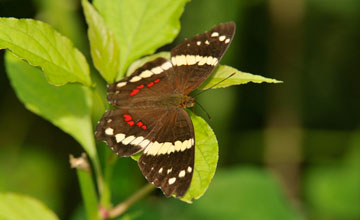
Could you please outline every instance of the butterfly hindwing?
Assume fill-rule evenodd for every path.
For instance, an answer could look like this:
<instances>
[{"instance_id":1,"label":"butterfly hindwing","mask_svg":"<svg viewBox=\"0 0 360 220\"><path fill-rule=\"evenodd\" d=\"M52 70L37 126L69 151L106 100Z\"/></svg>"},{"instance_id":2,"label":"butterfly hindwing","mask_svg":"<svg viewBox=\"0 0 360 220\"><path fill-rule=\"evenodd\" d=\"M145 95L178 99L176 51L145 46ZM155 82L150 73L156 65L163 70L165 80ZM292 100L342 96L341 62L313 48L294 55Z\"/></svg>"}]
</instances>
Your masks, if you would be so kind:
<instances>
[{"instance_id":1,"label":"butterfly hindwing","mask_svg":"<svg viewBox=\"0 0 360 220\"><path fill-rule=\"evenodd\" d=\"M171 61L174 68L176 79L176 87L182 90L184 94L188 94L196 88L209 76L221 59L231 42L235 32L235 23L229 22L216 26L206 33L200 34L192 38L185 40L178 46L171 50Z\"/></svg>"},{"instance_id":2,"label":"butterfly hindwing","mask_svg":"<svg viewBox=\"0 0 360 220\"><path fill-rule=\"evenodd\" d=\"M139 160L139 165L142 172L149 182L152 182L155 186L160 187L164 194L168 197L175 193L177 197L182 197L186 192L190 185L192 179L194 166L194 144L195 142L193 124L187 112L183 109L178 108L168 113L166 124L163 125L157 134L156 139L157 141L147 146Z\"/></svg>"},{"instance_id":3,"label":"butterfly hindwing","mask_svg":"<svg viewBox=\"0 0 360 220\"><path fill-rule=\"evenodd\" d=\"M157 109L153 111L146 111L142 109L114 109L106 112L100 121L96 129L96 137L98 140L105 141L110 148L120 157L125 156L130 156L145 149L150 143L154 142L160 127L159 123L163 121L167 113L167 109Z\"/></svg>"}]
</instances>

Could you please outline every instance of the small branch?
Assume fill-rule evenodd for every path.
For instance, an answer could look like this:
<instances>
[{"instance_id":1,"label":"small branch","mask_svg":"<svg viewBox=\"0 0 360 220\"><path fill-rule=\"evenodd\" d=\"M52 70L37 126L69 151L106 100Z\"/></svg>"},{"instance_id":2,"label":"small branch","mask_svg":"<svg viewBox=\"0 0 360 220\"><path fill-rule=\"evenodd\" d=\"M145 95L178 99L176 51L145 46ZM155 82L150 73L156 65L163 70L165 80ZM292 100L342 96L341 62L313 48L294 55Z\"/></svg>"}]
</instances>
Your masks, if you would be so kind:
<instances>
[{"instance_id":1,"label":"small branch","mask_svg":"<svg viewBox=\"0 0 360 220\"><path fill-rule=\"evenodd\" d=\"M147 184L137 192L123 202L119 204L109 211L109 216L110 218L114 218L119 216L124 213L127 209L137 201L142 198L149 193L155 189L155 186L151 184Z\"/></svg>"},{"instance_id":2,"label":"small branch","mask_svg":"<svg viewBox=\"0 0 360 220\"><path fill-rule=\"evenodd\" d=\"M81 157L76 158L72 155L69 156L69 161L72 169L73 168L74 168L86 171L90 173L91 173L90 166L87 157L88 156L84 153L82 153Z\"/></svg>"}]
</instances>

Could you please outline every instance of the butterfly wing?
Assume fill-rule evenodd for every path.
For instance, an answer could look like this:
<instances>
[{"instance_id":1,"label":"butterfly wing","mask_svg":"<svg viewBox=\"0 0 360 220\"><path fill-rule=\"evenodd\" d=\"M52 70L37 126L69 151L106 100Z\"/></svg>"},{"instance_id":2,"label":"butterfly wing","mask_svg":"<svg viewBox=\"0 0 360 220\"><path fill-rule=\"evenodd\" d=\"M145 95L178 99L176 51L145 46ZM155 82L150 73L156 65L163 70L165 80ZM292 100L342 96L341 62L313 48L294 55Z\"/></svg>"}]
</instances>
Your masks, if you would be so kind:
<instances>
[{"instance_id":1,"label":"butterfly wing","mask_svg":"<svg viewBox=\"0 0 360 220\"><path fill-rule=\"evenodd\" d=\"M192 122L189 116L185 110L181 108L177 108L172 111L169 111L160 129L157 133L156 138L157 141L147 146L139 160L138 164L142 172L149 182L152 182L155 186L160 187L164 194L168 197L175 193L177 197L182 197L188 189L192 180L194 163L194 145L195 141L194 136L194 130Z\"/></svg>"},{"instance_id":2,"label":"butterfly wing","mask_svg":"<svg viewBox=\"0 0 360 220\"><path fill-rule=\"evenodd\" d=\"M182 94L188 94L200 85L211 73L219 62L229 46L233 38L235 31L235 22L228 22L216 26L206 33L200 34L192 38L185 40L178 46L171 50L171 60L176 77L176 87L184 93Z\"/></svg>"}]
</instances>

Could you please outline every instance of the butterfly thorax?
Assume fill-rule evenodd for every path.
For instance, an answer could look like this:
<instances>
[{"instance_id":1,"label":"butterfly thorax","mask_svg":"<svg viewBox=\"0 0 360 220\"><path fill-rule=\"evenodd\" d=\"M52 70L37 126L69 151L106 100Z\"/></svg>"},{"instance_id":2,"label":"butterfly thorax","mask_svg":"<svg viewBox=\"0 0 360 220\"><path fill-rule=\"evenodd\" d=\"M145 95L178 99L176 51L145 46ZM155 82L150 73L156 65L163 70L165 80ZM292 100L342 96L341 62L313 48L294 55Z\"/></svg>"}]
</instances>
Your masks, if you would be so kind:
<instances>
[{"instance_id":1,"label":"butterfly thorax","mask_svg":"<svg viewBox=\"0 0 360 220\"><path fill-rule=\"evenodd\" d=\"M165 106L170 107L189 108L190 108L194 106L195 99L193 97L180 94L171 94L173 95L165 96L161 99L159 104Z\"/></svg>"},{"instance_id":2,"label":"butterfly thorax","mask_svg":"<svg viewBox=\"0 0 360 220\"><path fill-rule=\"evenodd\" d=\"M186 108L190 108L194 106L195 100L193 97L189 96L182 96L182 102L180 104L181 107Z\"/></svg>"}]
</instances>

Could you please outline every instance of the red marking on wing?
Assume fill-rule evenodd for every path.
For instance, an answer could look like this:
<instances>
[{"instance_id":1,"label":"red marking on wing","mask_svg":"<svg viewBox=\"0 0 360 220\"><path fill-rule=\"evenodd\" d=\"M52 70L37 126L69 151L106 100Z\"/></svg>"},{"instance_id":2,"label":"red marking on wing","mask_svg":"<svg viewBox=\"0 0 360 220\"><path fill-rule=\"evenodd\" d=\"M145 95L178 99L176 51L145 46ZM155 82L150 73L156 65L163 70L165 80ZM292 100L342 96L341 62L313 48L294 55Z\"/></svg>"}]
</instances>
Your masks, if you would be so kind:
<instances>
[{"instance_id":1,"label":"red marking on wing","mask_svg":"<svg viewBox=\"0 0 360 220\"><path fill-rule=\"evenodd\" d=\"M144 126L142 125L144 124L140 121L136 123L138 127Z\"/></svg>"},{"instance_id":2,"label":"red marking on wing","mask_svg":"<svg viewBox=\"0 0 360 220\"><path fill-rule=\"evenodd\" d=\"M128 95L132 96L136 95L140 90L139 89L135 89Z\"/></svg>"},{"instance_id":3,"label":"red marking on wing","mask_svg":"<svg viewBox=\"0 0 360 220\"><path fill-rule=\"evenodd\" d=\"M137 86L136 88L132 90L132 91L129 95L129 96L133 96L140 92L141 89L144 88L144 84ZM159 78L155 80L154 81L147 84L147 87L150 87L154 85L154 84L159 82L160 80L160 78Z\"/></svg>"},{"instance_id":4,"label":"red marking on wing","mask_svg":"<svg viewBox=\"0 0 360 220\"><path fill-rule=\"evenodd\" d=\"M145 130L147 129L147 126L145 125L144 124L141 128Z\"/></svg>"},{"instance_id":5,"label":"red marking on wing","mask_svg":"<svg viewBox=\"0 0 360 220\"><path fill-rule=\"evenodd\" d=\"M131 121L127 122L130 126L132 126L136 123L134 121Z\"/></svg>"},{"instance_id":6,"label":"red marking on wing","mask_svg":"<svg viewBox=\"0 0 360 220\"><path fill-rule=\"evenodd\" d=\"M125 121L128 121L132 120L132 119L131 115L127 114L124 114L123 116Z\"/></svg>"}]
</instances>

